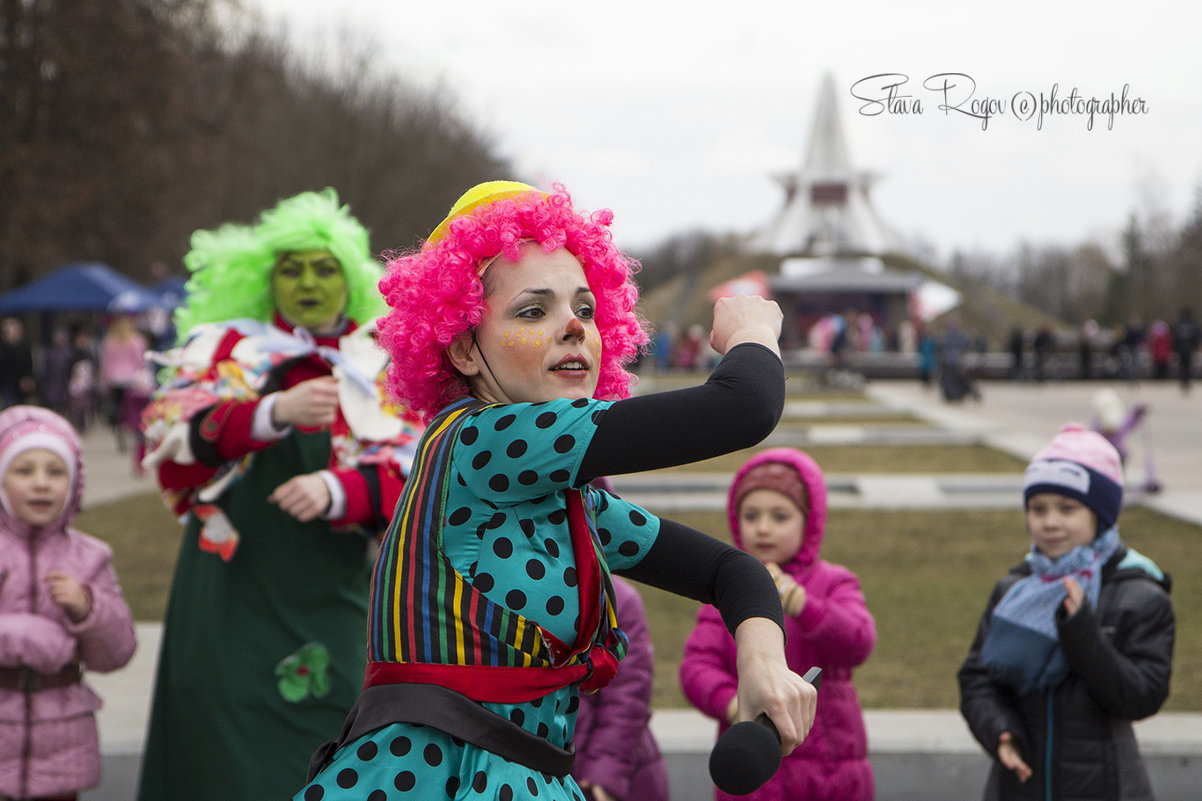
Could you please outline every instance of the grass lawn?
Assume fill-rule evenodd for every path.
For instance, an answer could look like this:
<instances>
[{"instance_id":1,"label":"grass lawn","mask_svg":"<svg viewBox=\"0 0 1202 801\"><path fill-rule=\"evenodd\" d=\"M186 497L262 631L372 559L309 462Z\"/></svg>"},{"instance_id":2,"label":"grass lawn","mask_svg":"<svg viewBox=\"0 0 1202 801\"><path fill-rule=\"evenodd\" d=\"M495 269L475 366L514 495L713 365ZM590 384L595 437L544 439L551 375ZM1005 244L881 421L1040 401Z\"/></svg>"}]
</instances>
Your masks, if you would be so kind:
<instances>
[{"instance_id":1,"label":"grass lawn","mask_svg":"<svg viewBox=\"0 0 1202 801\"><path fill-rule=\"evenodd\" d=\"M86 509L80 513L74 524L76 528L101 539L110 544L114 551L114 565L125 596L135 619L141 621L161 620L165 612L166 602L183 527L166 508L157 492L150 491L123 500Z\"/></svg>"},{"instance_id":2,"label":"grass lawn","mask_svg":"<svg viewBox=\"0 0 1202 801\"><path fill-rule=\"evenodd\" d=\"M1022 474L1027 463L1010 455L983 445L838 445L809 445L803 449L821 465L825 474L852 473L927 474L954 473L1005 473ZM664 469L665 473L710 472L732 474L751 456L763 448L757 447L682 466Z\"/></svg>"},{"instance_id":3,"label":"grass lawn","mask_svg":"<svg viewBox=\"0 0 1202 801\"><path fill-rule=\"evenodd\" d=\"M956 708L959 702L955 674L966 653L994 582L1023 557L1029 544L1020 510L895 511L891 510L831 510L823 546L823 558L849 567L858 575L879 634L873 655L856 673L856 685L864 706L875 708ZM1123 512L1121 528L1125 542L1154 560L1173 577L1173 598L1177 619L1174 677L1165 711L1202 711L1202 673L1191 668L1202 655L1202 567L1196 555L1202 528L1138 507ZM676 683L679 660L690 626L681 626L679 616L693 616L697 605L653 589L642 587L656 648L657 668L654 703L661 709L686 705ZM727 539L724 512L673 513L673 519Z\"/></svg>"},{"instance_id":4,"label":"grass lawn","mask_svg":"<svg viewBox=\"0 0 1202 801\"><path fill-rule=\"evenodd\" d=\"M994 581L1023 556L1028 543L1017 504L1014 510L889 511L835 510L831 512L822 556L850 567L859 577L878 628L878 645L867 663L856 672L856 685L866 708L950 708L958 706L955 676ZM161 620L181 529L153 492L88 510L79 516L76 527L108 541L114 549L116 569L136 620ZM1172 692L1166 711L1202 711L1202 672L1191 669L1202 657L1202 561L1196 559L1202 528L1135 507L1123 512L1123 538L1172 574L1178 626ZM654 702L659 709L686 706L677 686L677 668L684 641L695 617L696 603L649 588L642 588L658 658ZM715 512L673 513L672 518L718 536L726 537L724 514Z\"/></svg>"}]
</instances>

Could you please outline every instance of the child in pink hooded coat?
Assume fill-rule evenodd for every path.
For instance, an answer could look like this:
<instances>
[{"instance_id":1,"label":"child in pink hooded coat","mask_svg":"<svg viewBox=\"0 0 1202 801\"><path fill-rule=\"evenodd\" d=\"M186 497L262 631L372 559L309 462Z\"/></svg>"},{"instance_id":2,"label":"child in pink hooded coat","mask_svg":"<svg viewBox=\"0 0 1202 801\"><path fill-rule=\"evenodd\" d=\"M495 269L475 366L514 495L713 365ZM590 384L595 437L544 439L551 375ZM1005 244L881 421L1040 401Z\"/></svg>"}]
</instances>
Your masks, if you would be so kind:
<instances>
[{"instance_id":1,"label":"child in pink hooded coat","mask_svg":"<svg viewBox=\"0 0 1202 801\"><path fill-rule=\"evenodd\" d=\"M0 413L0 798L35 799L73 799L79 791L99 784L101 763L95 714L101 699L81 680L84 669L109 672L127 664L136 648L133 621L111 564L111 548L98 540L68 527L80 508L84 476L80 439L67 421L46 409L19 405Z\"/></svg>"},{"instance_id":2,"label":"child in pink hooded coat","mask_svg":"<svg viewBox=\"0 0 1202 801\"><path fill-rule=\"evenodd\" d=\"M728 493L728 516L734 544L758 557L775 577L785 614L786 654L790 668L800 673L815 665L823 669L814 726L803 744L784 760L773 778L748 797L763 801L870 801L874 796L874 779L867 753L867 736L859 701L851 681L853 669L866 661L874 646L877 634L857 577L848 569L819 558L827 514L827 495L822 471L810 456L789 447L762 451L738 469ZM736 647L715 609L707 605L700 609L697 623L686 643L680 674L684 694L700 711L719 721L719 735L729 727L736 711ZM733 798L717 789L717 801Z\"/></svg>"}]
</instances>

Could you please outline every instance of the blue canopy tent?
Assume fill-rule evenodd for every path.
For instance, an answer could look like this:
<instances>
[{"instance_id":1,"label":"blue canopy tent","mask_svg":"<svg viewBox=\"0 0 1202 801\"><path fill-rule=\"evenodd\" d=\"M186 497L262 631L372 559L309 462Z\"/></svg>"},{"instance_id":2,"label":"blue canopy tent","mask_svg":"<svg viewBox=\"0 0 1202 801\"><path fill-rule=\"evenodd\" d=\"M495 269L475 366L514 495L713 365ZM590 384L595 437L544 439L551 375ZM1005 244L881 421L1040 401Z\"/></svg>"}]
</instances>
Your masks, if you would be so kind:
<instances>
[{"instance_id":1,"label":"blue canopy tent","mask_svg":"<svg viewBox=\"0 0 1202 801\"><path fill-rule=\"evenodd\" d=\"M187 278L180 276L172 275L164 278L149 287L149 291L158 296L160 307L170 310L182 303L187 294L186 285Z\"/></svg>"},{"instance_id":2,"label":"blue canopy tent","mask_svg":"<svg viewBox=\"0 0 1202 801\"><path fill-rule=\"evenodd\" d=\"M0 297L0 314L17 314L35 312L57 312L80 311L84 312L137 311L158 304L158 296L105 264L92 262L71 264ZM110 308L118 297L123 298L116 308Z\"/></svg>"}]
</instances>

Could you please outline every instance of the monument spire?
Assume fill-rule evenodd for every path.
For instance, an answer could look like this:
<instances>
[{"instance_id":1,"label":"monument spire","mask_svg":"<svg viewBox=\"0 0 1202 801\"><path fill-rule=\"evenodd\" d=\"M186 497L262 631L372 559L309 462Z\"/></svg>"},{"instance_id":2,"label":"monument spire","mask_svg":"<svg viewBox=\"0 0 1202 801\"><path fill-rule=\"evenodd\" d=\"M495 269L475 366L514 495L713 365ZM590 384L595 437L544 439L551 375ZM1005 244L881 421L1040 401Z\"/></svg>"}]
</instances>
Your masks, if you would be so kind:
<instances>
[{"instance_id":1,"label":"monument spire","mask_svg":"<svg viewBox=\"0 0 1202 801\"><path fill-rule=\"evenodd\" d=\"M777 176L785 194L784 206L774 219L750 239L751 250L786 256L877 255L891 249L892 238L870 202L869 191L877 176L854 169L838 109L836 84L833 75L828 72L821 81L805 158L799 171Z\"/></svg>"}]
</instances>

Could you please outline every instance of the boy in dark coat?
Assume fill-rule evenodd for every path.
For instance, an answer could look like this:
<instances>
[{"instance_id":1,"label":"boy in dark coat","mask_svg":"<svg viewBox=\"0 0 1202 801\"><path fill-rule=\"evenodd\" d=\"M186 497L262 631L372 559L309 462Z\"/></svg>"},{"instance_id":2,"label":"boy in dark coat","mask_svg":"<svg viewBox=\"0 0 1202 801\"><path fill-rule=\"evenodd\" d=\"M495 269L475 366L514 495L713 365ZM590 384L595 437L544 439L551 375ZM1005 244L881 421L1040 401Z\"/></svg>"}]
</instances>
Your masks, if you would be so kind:
<instances>
[{"instance_id":1,"label":"boy in dark coat","mask_svg":"<svg viewBox=\"0 0 1202 801\"><path fill-rule=\"evenodd\" d=\"M1100 435L1071 422L1034 459L1024 475L1024 499L1032 548L1026 559L996 584L959 677L962 712L974 736L995 761L983 797L1000 801L1087 799L1098 801L1152 801L1153 793L1130 722L1154 715L1168 697L1175 626L1168 575L1119 539L1117 523L1122 503L1122 468L1118 452Z\"/></svg>"}]
</instances>

